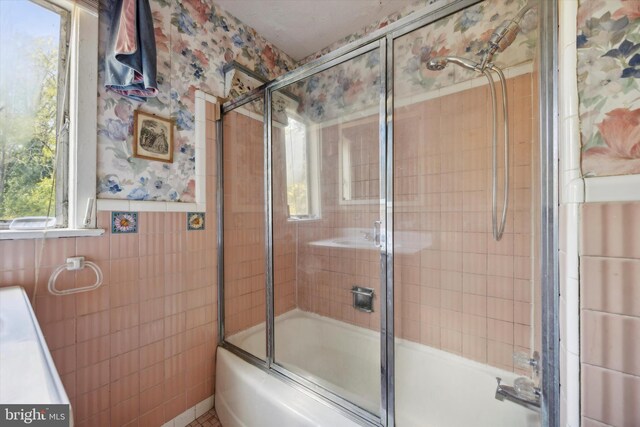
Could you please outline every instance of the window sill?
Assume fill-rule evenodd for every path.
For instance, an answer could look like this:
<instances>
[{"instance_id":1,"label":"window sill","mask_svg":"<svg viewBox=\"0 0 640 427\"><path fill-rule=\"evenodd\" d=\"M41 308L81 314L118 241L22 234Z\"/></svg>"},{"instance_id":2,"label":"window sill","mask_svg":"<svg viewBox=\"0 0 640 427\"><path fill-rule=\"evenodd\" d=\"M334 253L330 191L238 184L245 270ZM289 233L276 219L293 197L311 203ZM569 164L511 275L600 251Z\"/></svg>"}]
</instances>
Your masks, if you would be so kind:
<instances>
[{"instance_id":1,"label":"window sill","mask_svg":"<svg viewBox=\"0 0 640 427\"><path fill-rule=\"evenodd\" d=\"M150 201L123 200L117 199L97 199L97 207L98 211L126 211L149 212L204 212L206 209L206 203L174 202ZM204 180L200 180L196 185L200 185L201 181L204 184Z\"/></svg>"},{"instance_id":2,"label":"window sill","mask_svg":"<svg viewBox=\"0 0 640 427\"><path fill-rule=\"evenodd\" d=\"M315 216L314 216L312 217L289 217L288 216L287 221L292 223L295 222L310 222L319 221L323 218Z\"/></svg>"},{"instance_id":3,"label":"window sill","mask_svg":"<svg viewBox=\"0 0 640 427\"><path fill-rule=\"evenodd\" d=\"M104 234L105 230L97 228L95 229L59 229L37 230L0 230L0 240L36 239L43 238L53 238L76 237L95 237Z\"/></svg>"}]
</instances>

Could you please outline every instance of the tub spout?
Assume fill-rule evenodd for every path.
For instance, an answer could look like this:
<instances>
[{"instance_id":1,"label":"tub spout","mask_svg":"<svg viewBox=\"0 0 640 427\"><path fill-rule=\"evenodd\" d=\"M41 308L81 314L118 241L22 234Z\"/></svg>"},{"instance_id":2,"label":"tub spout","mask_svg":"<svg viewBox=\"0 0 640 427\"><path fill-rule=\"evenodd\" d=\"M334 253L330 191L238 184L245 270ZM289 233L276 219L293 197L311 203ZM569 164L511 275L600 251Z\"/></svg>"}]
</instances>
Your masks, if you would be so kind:
<instances>
[{"instance_id":1,"label":"tub spout","mask_svg":"<svg viewBox=\"0 0 640 427\"><path fill-rule=\"evenodd\" d=\"M501 383L501 378L497 377L497 386L495 394L495 399L502 401L507 400L524 407L536 412L539 412L541 407L541 393L539 388L533 386L533 392L531 396L526 396L517 391L515 387L503 385Z\"/></svg>"}]
</instances>

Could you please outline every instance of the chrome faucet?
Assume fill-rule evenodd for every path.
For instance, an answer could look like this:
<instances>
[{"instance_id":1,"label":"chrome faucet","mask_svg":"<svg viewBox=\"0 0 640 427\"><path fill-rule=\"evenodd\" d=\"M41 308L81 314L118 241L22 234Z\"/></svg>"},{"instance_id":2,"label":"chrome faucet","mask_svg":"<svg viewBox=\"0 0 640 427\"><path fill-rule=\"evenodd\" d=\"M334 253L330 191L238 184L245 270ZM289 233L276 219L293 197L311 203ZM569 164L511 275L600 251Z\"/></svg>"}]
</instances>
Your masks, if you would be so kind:
<instances>
[{"instance_id":1,"label":"chrome faucet","mask_svg":"<svg viewBox=\"0 0 640 427\"><path fill-rule=\"evenodd\" d=\"M496 399L502 401L507 400L539 413L541 406L541 393L540 388L532 386L532 392L530 396L529 393L520 393L515 387L503 385L501 383L501 378L496 377L497 385L495 396Z\"/></svg>"}]
</instances>

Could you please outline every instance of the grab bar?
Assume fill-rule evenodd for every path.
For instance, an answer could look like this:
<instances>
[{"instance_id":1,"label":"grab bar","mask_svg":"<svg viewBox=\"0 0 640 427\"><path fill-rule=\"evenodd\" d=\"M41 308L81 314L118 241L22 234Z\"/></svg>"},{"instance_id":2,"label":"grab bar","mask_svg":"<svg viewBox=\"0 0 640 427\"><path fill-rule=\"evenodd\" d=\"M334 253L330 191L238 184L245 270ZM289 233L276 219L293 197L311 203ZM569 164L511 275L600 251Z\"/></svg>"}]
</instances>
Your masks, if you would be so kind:
<instances>
[{"instance_id":1,"label":"grab bar","mask_svg":"<svg viewBox=\"0 0 640 427\"><path fill-rule=\"evenodd\" d=\"M59 266L53 271L48 281L48 289L51 294L58 296L66 295L90 291L96 289L102 285L103 279L103 273L98 265L90 261L86 261L84 257L70 257L72 258L67 258L66 263ZM56 280L60 273L65 270L72 271L78 271L83 269L87 267L91 268L96 274L96 281L93 285L77 288L65 290L58 290L55 285Z\"/></svg>"}]
</instances>

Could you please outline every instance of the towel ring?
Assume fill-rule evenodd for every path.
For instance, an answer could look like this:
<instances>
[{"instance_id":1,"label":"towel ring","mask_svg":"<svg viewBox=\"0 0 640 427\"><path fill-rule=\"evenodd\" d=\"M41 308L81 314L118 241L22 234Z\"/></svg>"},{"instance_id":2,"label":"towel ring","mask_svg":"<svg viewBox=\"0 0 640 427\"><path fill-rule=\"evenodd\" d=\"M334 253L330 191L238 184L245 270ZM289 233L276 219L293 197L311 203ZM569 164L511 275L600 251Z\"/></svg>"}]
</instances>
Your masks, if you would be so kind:
<instances>
[{"instance_id":1,"label":"towel ring","mask_svg":"<svg viewBox=\"0 0 640 427\"><path fill-rule=\"evenodd\" d=\"M85 261L84 257L74 257L72 258L67 258L67 262L57 267L52 273L48 282L48 289L51 294L59 296L72 294L94 290L101 286L103 281L103 274L99 266L93 262L89 261ZM93 285L66 290L58 290L55 286L56 279L63 270L74 271L78 271L83 269L86 267L91 268L96 274L96 281Z\"/></svg>"}]
</instances>

